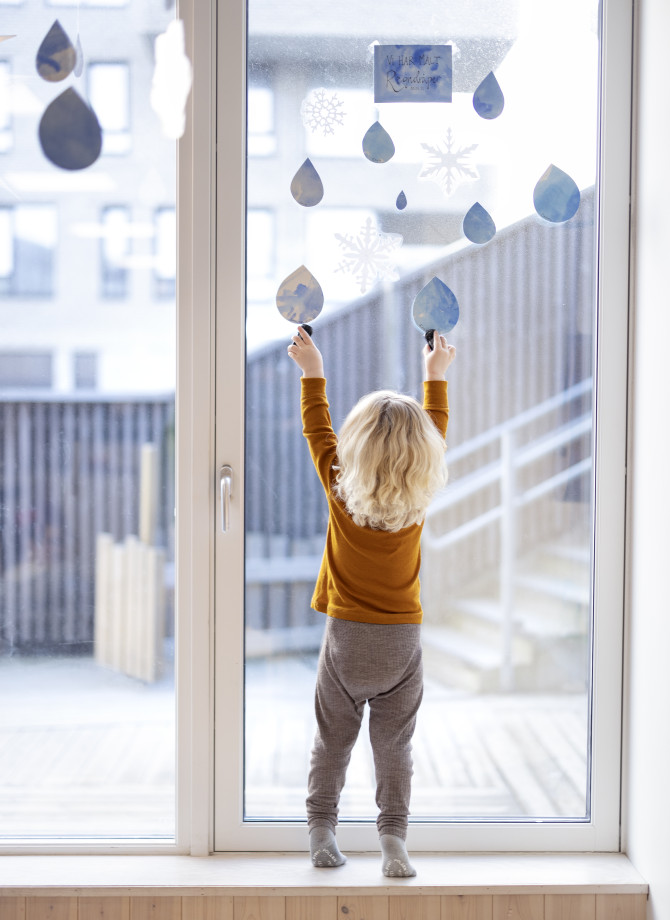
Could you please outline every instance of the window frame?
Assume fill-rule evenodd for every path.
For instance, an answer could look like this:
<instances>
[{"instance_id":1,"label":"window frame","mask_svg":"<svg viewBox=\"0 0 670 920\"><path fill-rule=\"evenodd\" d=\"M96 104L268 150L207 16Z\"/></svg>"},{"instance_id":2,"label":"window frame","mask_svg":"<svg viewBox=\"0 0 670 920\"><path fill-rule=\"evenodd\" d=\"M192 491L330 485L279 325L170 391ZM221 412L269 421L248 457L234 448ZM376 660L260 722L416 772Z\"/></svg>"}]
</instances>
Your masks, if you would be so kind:
<instances>
[{"instance_id":1,"label":"window frame","mask_svg":"<svg viewBox=\"0 0 670 920\"><path fill-rule=\"evenodd\" d=\"M246 106L244 90L246 10L244 0L222 5L213 0L178 0L176 15L184 19L186 51L193 66L193 87L187 106L186 130L177 147L177 296L178 367L176 405L176 676L177 748L176 833L174 842L135 839L42 841L26 839L0 846L2 853L65 853L190 854L198 857L225 850L306 850L305 825L242 824L240 795L243 772L243 717L241 703L243 668L243 539L231 542L219 531L218 476L221 463L230 463L234 471L230 521L231 533L243 534L243 513L239 498L244 492L244 235L246 154L244 132ZM595 467L597 472L596 525L602 537L595 549L594 588L598 610L593 657L596 686L593 714L596 727L593 771L597 788L590 825L487 823L428 827L419 846L415 826L411 827L413 850L492 850L615 851L619 849L620 762L624 579L624 506L627 380L628 277L632 39L632 0L604 0L600 185L614 191L599 195L598 301L609 305L597 324L597 349ZM342 826L339 836L342 847L377 849L376 828ZM216 91L217 43L219 58L227 62ZM226 424L215 423L215 410L227 405ZM224 667L213 656L224 648L227 656Z\"/></svg>"},{"instance_id":2,"label":"window frame","mask_svg":"<svg viewBox=\"0 0 670 920\"><path fill-rule=\"evenodd\" d=\"M6 298L29 300L39 300L53 297L57 284L57 268L56 259L58 248L58 233L52 247L42 247L49 255L48 284L41 288L25 289L25 277L31 277L31 273L27 272L22 259L19 255L19 247L23 239L16 228L17 220L21 212L40 209L49 214L57 231L59 219L58 206L52 202L35 200L37 201L22 201L18 203L0 204L0 211L8 215L7 225L9 230L9 245L11 249L11 271L0 277L0 288L5 286L6 290L1 294Z\"/></svg>"},{"instance_id":3,"label":"window frame","mask_svg":"<svg viewBox=\"0 0 670 920\"><path fill-rule=\"evenodd\" d=\"M105 300L125 299L128 295L130 276L127 266L122 264L130 255L130 238L128 230L132 221L131 208L126 204L109 204L102 207L100 215L102 234L100 238L99 255L100 273L99 271L100 296ZM109 220L115 214L122 216L126 232L123 238L123 253L120 260L111 259L109 251L111 239ZM118 280L111 280L115 275Z\"/></svg>"},{"instance_id":4,"label":"window frame","mask_svg":"<svg viewBox=\"0 0 670 920\"><path fill-rule=\"evenodd\" d=\"M629 214L633 3L607 0L602 6L601 78L598 195L596 367L594 425L594 498L595 532L593 573L594 621L591 640L593 683L592 709L591 814L590 821L462 821L446 824L416 822L411 828L413 851L488 850L618 851L620 844L621 695L623 642L626 419L620 408L626 405L626 388L630 218ZM246 0L240 0L223 8L218 23L218 55L228 63L218 86L217 115L219 130L217 169L217 350L215 470L225 463L234 467L234 481L229 534L218 534L214 589L216 594L215 789L220 791L215 804L214 850L304 850L306 837L305 822L244 822L242 813L243 763L243 583L243 511L240 498L244 493L244 330L244 254L242 247L245 207L244 92L245 88ZM343 848L372 849L377 845L375 824L341 824L337 836Z\"/></svg>"},{"instance_id":5,"label":"window frame","mask_svg":"<svg viewBox=\"0 0 670 920\"><path fill-rule=\"evenodd\" d=\"M212 746L213 730L211 650L213 613L211 583L213 575L213 540L212 511L215 501L212 449L214 397L213 377L214 255L214 106L216 0L177 0L176 16L185 22L185 51L193 65L193 88L186 105L186 129L178 144L177 171L177 364L175 469L176 638L175 679L176 733L176 823L174 840L123 838L7 838L0 842L0 854L35 855L72 854L183 855L206 856L212 851Z\"/></svg>"},{"instance_id":6,"label":"window frame","mask_svg":"<svg viewBox=\"0 0 670 920\"><path fill-rule=\"evenodd\" d=\"M99 119L103 137L102 156L128 156L132 151L133 142L131 89L132 81L130 61L120 59L112 60L96 59L88 62L86 69L87 90L91 105ZM120 95L118 101L123 104L125 120L122 127L112 128L106 127L104 123L104 104L102 114L94 89L94 75L96 68L100 74L104 68L109 72L112 67L125 73L125 91L123 100Z\"/></svg>"}]
</instances>

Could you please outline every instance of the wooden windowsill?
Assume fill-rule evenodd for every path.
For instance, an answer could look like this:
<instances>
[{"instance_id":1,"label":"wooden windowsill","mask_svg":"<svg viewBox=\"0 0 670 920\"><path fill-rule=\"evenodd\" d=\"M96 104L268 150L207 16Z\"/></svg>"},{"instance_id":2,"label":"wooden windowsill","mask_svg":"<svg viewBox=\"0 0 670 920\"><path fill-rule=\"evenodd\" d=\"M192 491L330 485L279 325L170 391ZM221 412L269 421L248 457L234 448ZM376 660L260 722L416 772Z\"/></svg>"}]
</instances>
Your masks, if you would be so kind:
<instances>
[{"instance_id":1,"label":"wooden windowsill","mask_svg":"<svg viewBox=\"0 0 670 920\"><path fill-rule=\"evenodd\" d=\"M0 861L0 897L25 896L201 896L205 895L256 896L333 896L377 894L431 895L524 894L646 894L649 888L624 854L420 854L412 857L418 876L410 879L386 879L381 872L378 854L350 854L346 865L336 869L314 869L306 854L221 854L203 858L175 855L142 856L128 855L6 855Z\"/></svg>"}]
</instances>

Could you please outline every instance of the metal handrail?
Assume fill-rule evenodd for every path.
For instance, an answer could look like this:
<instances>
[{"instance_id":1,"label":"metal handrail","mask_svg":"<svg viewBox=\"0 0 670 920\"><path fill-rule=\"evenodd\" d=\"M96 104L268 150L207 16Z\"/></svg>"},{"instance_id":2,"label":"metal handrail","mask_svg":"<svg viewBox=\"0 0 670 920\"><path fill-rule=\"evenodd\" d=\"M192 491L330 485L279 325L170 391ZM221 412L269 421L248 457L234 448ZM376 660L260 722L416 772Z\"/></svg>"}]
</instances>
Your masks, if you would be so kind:
<instances>
[{"instance_id":1,"label":"metal handrail","mask_svg":"<svg viewBox=\"0 0 670 920\"><path fill-rule=\"evenodd\" d=\"M425 549L439 552L460 542L480 530L494 524L500 527L501 548L500 571L500 595L502 610L503 661L501 672L501 688L509 690L513 689L514 679L512 645L514 626L515 572L517 544L517 513L519 509L588 472L592 467L591 457L584 458L522 492L517 489L517 471L563 447L589 433L592 426L592 413L586 413L522 446L516 444L518 432L525 426L542 418L592 391L593 379L589 378L449 451L449 463L459 461L498 441L500 446L499 458L461 478L441 492L428 510L423 535ZM498 504L461 525L439 535L434 532L434 520L445 511L496 482L500 482L500 500Z\"/></svg>"}]
</instances>

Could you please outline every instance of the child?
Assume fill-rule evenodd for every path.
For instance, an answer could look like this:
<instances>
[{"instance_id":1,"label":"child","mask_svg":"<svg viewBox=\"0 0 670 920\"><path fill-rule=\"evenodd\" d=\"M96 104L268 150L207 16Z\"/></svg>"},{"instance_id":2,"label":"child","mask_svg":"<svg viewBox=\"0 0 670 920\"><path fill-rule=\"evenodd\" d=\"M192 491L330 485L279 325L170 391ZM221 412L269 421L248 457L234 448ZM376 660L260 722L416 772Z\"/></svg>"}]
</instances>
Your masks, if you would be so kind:
<instances>
[{"instance_id":1,"label":"child","mask_svg":"<svg viewBox=\"0 0 670 920\"><path fill-rule=\"evenodd\" d=\"M416 875L405 848L412 772L411 743L423 690L420 626L422 618L419 583L420 539L425 512L433 493L446 483L445 439L448 417L446 371L456 350L435 332L433 349L424 346L424 408L411 397L389 391L379 391L362 398L345 419L338 441L330 422L322 356L308 334L298 329L287 352L301 370L303 432L328 499L329 517L325 550L312 602L313 608L329 615L319 661L315 699L317 726L309 776L307 806L311 859L316 867L335 867L345 862L335 839L339 799L352 749L360 729L365 703L370 705L370 733L377 782L378 828L382 852L382 872L389 877Z\"/></svg>"}]
</instances>

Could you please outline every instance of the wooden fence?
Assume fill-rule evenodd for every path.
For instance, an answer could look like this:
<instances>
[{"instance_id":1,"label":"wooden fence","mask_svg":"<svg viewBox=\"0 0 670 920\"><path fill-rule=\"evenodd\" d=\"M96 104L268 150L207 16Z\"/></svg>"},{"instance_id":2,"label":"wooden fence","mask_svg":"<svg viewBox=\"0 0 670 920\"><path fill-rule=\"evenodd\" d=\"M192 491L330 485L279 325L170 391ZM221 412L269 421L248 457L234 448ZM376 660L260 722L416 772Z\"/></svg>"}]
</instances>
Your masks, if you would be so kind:
<instances>
[{"instance_id":1,"label":"wooden fence","mask_svg":"<svg viewBox=\"0 0 670 920\"><path fill-rule=\"evenodd\" d=\"M46 394L42 396L8 391L0 394L0 650L4 653L45 651L67 653L92 651L94 627L96 535L107 532L116 542L140 531L140 446L155 443L159 454L160 499L157 504L156 544L164 548L169 561L173 561L174 457L174 395L127 397L84 398Z\"/></svg>"}]
</instances>

